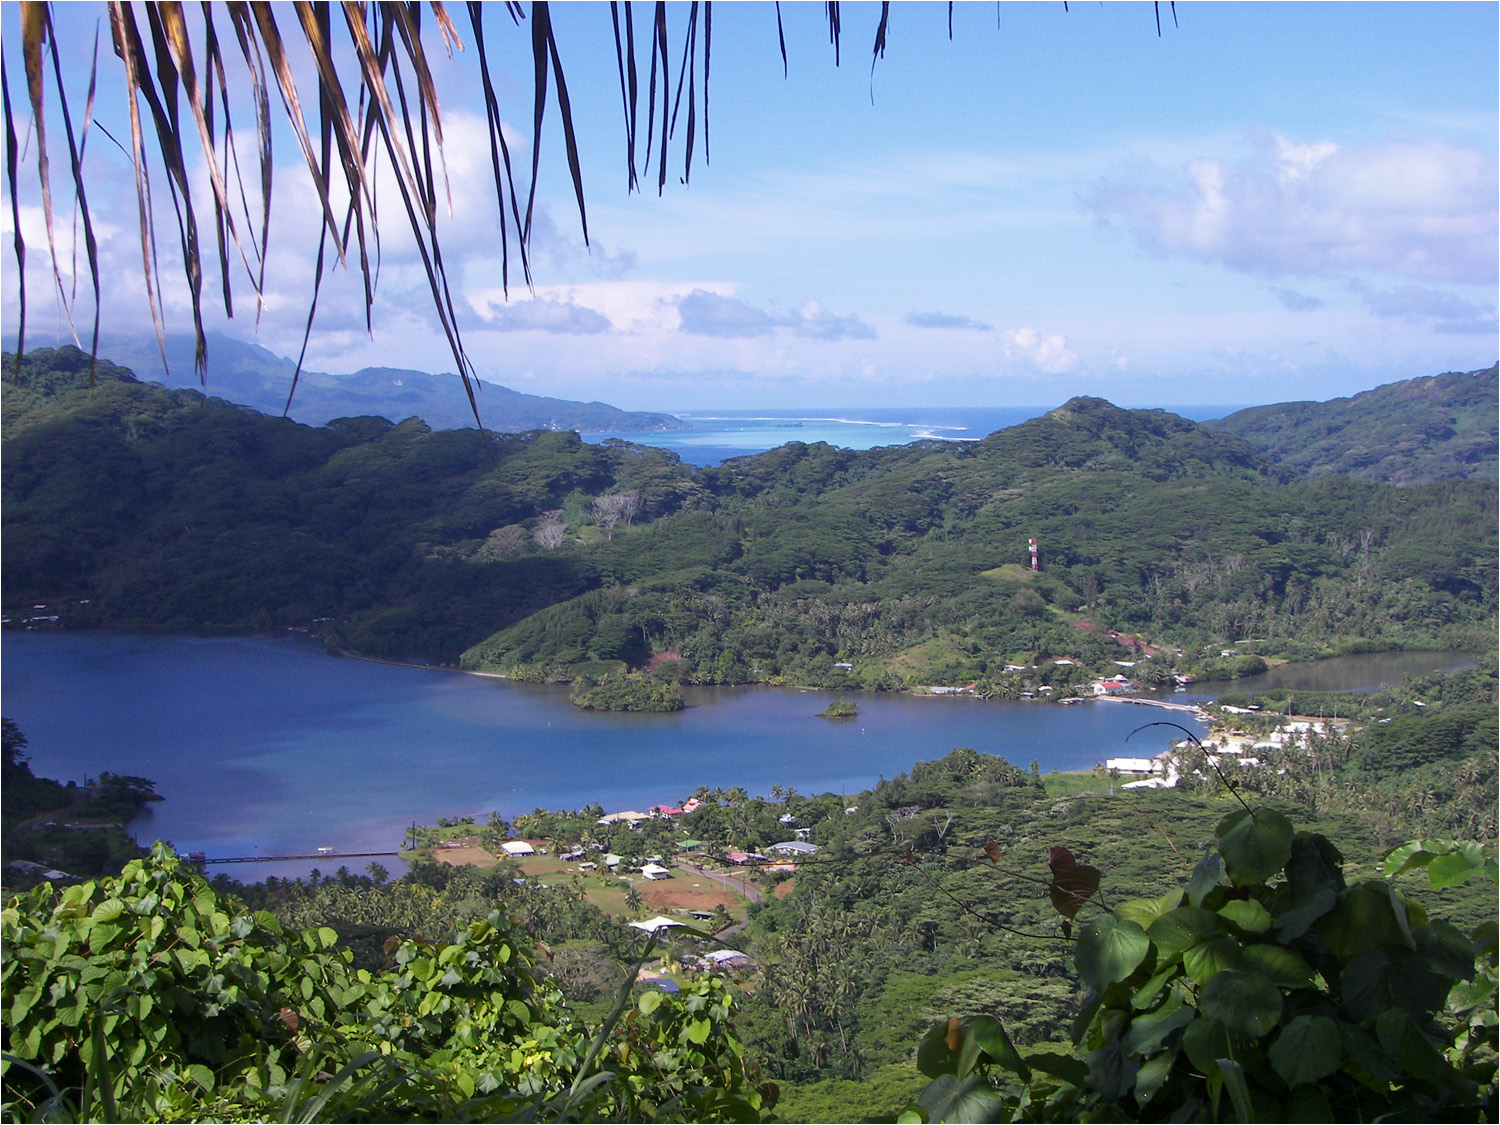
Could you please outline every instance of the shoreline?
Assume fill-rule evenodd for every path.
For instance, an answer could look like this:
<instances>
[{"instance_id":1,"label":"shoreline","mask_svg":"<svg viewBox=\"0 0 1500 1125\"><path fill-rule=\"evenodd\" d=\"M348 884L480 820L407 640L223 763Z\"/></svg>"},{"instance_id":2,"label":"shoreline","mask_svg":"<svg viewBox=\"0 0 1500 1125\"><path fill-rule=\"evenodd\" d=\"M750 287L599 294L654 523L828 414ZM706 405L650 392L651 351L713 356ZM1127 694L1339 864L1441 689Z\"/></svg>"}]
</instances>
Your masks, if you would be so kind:
<instances>
[{"instance_id":1,"label":"shoreline","mask_svg":"<svg viewBox=\"0 0 1500 1125\"><path fill-rule=\"evenodd\" d=\"M245 631L226 626L185 629L151 625L102 625L78 626L51 624L29 628L13 620L0 627L0 633L107 633L212 639L275 639L298 638L319 642L327 655L388 666L471 676L511 683L553 687L571 687L575 680L545 681L518 680L503 673L464 668L456 664L428 663L371 655L340 647L329 647L322 634L309 627L288 627L273 631ZM994 700L960 689L932 691L945 685L920 685L889 693L859 686L825 687L816 685L770 684L759 680L733 684L681 684L685 688L774 688L810 692L847 693L868 696L895 694L919 698L964 698L993 702L1062 702L1058 700ZM1461 653L1465 661L1455 667L1472 666L1483 653L1453 649L1396 647L1382 650L1339 653L1303 661L1279 659L1269 667L1276 669L1321 665L1327 661L1361 657L1430 653ZM1201 681L1196 687L1213 687L1212 696L1255 689L1239 680ZM1088 703L1098 699L1150 705L1170 704L1171 700L1158 700L1148 695L1112 696L1081 696ZM1363 694L1371 689L1367 687L1285 689L1318 694ZM1196 710L1196 705L1180 704L1169 709Z\"/></svg>"}]
</instances>

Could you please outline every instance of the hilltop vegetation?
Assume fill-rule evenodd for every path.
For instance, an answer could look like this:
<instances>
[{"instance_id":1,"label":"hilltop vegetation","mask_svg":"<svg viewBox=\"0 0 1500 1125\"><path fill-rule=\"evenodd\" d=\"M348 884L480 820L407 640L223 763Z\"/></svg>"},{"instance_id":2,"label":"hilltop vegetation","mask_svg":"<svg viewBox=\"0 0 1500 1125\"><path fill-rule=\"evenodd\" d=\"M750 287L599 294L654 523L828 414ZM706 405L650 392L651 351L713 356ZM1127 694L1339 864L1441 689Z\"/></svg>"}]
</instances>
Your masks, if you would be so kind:
<instances>
[{"instance_id":1,"label":"hilltop vegetation","mask_svg":"<svg viewBox=\"0 0 1500 1125\"><path fill-rule=\"evenodd\" d=\"M1087 397L973 444L924 443L859 452L799 443L695 472L666 452L619 442L589 447L567 432L489 436L361 417L314 429L185 392L145 385L106 363L90 391L79 352L32 353L18 381L4 384L4 597L13 615L43 603L66 623L246 629L316 627L333 645L375 655L440 661L531 678L570 679L619 664L668 684L762 682L864 688L984 681L987 690L1012 691L1004 666L1041 664L1034 677L1060 686L1159 646L1186 650L1146 661L1134 674L1152 683L1178 669L1212 671L1230 645L1247 661L1399 647L1491 647L1496 605L1496 487L1493 479L1397 487L1333 476L1300 482L1245 441L1158 411L1126 411ZM1024 567L1030 537L1041 541L1041 573Z\"/></svg>"},{"instance_id":2,"label":"hilltop vegetation","mask_svg":"<svg viewBox=\"0 0 1500 1125\"><path fill-rule=\"evenodd\" d=\"M1326 402L1297 402L1251 408L1205 424L1208 429L1242 436L1260 452L1302 477L1312 478L1336 474L1404 486L1453 479L1495 479L1500 448L1500 374L1493 368L1465 373L1453 372L1386 385L1350 397Z\"/></svg>"}]
</instances>

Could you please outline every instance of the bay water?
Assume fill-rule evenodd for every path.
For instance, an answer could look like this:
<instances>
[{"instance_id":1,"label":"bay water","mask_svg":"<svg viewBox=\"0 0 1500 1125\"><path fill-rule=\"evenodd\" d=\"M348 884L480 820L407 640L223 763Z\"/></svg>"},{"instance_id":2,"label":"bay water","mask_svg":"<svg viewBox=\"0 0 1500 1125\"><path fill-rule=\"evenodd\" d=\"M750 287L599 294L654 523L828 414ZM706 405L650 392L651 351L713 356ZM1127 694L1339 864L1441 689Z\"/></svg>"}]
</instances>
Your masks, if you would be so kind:
<instances>
[{"instance_id":1,"label":"bay water","mask_svg":"<svg viewBox=\"0 0 1500 1125\"><path fill-rule=\"evenodd\" d=\"M394 851L409 824L496 811L507 818L536 807L575 809L596 801L609 812L679 802L703 785L767 795L772 785L851 795L962 745L1043 770L1086 770L1112 756L1154 756L1180 733L1169 727L1136 730L1157 719L1178 722L1202 736L1207 729L1190 715L1101 702L1068 708L1032 702L989 702L966 697L855 693L860 712L852 722L817 718L833 695L788 687L690 688L685 712L666 714L585 713L568 703L568 688L334 657L306 637L207 638L129 634L6 631L2 646L3 713L21 726L36 774L81 782L106 770L149 777L163 798L129 826L143 844L159 839L215 857ZM1339 658L1275 670L1297 689L1348 690L1467 662L1464 653L1403 653ZM216 866L240 879L295 876L345 860ZM1198 684L1183 702L1217 694ZM1247 679L1222 688L1249 690Z\"/></svg>"},{"instance_id":2,"label":"bay water","mask_svg":"<svg viewBox=\"0 0 1500 1125\"><path fill-rule=\"evenodd\" d=\"M576 809L595 801L612 811L679 802L703 785L767 795L772 785L851 795L962 745L1005 757L1023 768L1036 759L1042 771L1089 769L1110 756L1156 754L1178 733L1164 727L1130 733L1155 718L1169 718L1204 733L1190 716L1108 704L1061 707L1037 703L881 694L856 695L860 715L850 722L819 719L830 693L766 687L688 689L689 708L677 714L591 713L570 705L567 688L333 657L307 638L204 638L107 633L6 632L3 639L3 707L27 736L36 774L80 781L106 770L151 778L164 798L129 826L142 843L165 838L180 851L202 850L212 857L394 851L409 824L496 811L507 818L536 807ZM316 863L218 866L241 879L303 874Z\"/></svg>"}]
</instances>

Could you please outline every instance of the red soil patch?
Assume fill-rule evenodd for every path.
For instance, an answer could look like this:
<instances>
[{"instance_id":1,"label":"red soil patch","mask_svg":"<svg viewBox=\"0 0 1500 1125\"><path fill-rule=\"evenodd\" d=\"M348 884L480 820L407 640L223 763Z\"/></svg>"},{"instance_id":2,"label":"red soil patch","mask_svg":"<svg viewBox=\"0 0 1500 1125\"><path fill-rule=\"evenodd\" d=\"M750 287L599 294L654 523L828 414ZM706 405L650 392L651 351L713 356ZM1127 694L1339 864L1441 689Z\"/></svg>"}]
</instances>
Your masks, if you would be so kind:
<instances>
[{"instance_id":1,"label":"red soil patch","mask_svg":"<svg viewBox=\"0 0 1500 1125\"><path fill-rule=\"evenodd\" d=\"M742 902L740 896L709 886L694 889L689 882L674 879L635 885L648 905L653 910L678 909L711 911L718 905L722 905L727 909L732 909Z\"/></svg>"},{"instance_id":2,"label":"red soil patch","mask_svg":"<svg viewBox=\"0 0 1500 1125\"><path fill-rule=\"evenodd\" d=\"M1105 636L1117 642L1135 654L1149 656L1156 656L1156 649L1151 645L1135 635L1123 634L1105 629L1094 622L1085 619L1077 621L1075 626L1086 633Z\"/></svg>"},{"instance_id":3,"label":"red soil patch","mask_svg":"<svg viewBox=\"0 0 1500 1125\"><path fill-rule=\"evenodd\" d=\"M776 885L773 891L774 896L778 899L783 899L789 896L793 892L795 884L795 879L788 879Z\"/></svg>"},{"instance_id":4,"label":"red soil patch","mask_svg":"<svg viewBox=\"0 0 1500 1125\"><path fill-rule=\"evenodd\" d=\"M486 867L498 865L499 860L489 852L477 847L460 847L458 848L436 848L432 850L432 857L440 862L455 866L471 865L478 867Z\"/></svg>"},{"instance_id":5,"label":"red soil patch","mask_svg":"<svg viewBox=\"0 0 1500 1125\"><path fill-rule=\"evenodd\" d=\"M683 658L678 653L671 651L666 651L655 653L650 657L645 666L647 671L654 670L662 664L671 661L679 661Z\"/></svg>"}]
</instances>

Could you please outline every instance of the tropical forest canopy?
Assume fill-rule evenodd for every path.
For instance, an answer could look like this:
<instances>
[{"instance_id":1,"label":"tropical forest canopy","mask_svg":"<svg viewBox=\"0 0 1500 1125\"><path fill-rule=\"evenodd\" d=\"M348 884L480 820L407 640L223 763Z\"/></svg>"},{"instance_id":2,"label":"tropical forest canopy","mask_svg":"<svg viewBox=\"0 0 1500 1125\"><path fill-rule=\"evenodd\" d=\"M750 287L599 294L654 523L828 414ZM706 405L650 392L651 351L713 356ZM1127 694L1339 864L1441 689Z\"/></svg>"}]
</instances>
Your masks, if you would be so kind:
<instances>
[{"instance_id":1,"label":"tropical forest canopy","mask_svg":"<svg viewBox=\"0 0 1500 1125\"><path fill-rule=\"evenodd\" d=\"M1249 408L1204 424L1210 429L1243 436L1262 452L1305 478L1335 474L1398 484L1415 484L1447 479L1494 479L1500 454L1496 367L1484 371L1454 372L1385 385L1347 398L1322 403L1299 402Z\"/></svg>"},{"instance_id":2,"label":"tropical forest canopy","mask_svg":"<svg viewBox=\"0 0 1500 1125\"><path fill-rule=\"evenodd\" d=\"M1175 666L1214 675L1255 669L1260 659L1403 647L1491 648L1496 606L1496 484L1493 476L1402 487L1329 474L1306 480L1241 439L1159 411L1127 411L1087 397L975 443L925 443L859 452L797 443L695 472L670 453L620 441L588 446L570 432L435 431L418 419L343 418L316 429L190 392L137 382L126 370L102 362L90 389L87 356L68 348L30 353L19 373L8 358L4 388L4 603L13 615L43 604L65 624L240 630L314 628L340 649L562 679L651 665L657 678L706 683L773 682L875 688L1001 679L1005 668L1066 656L1081 664L1046 667L1060 681L1141 653L1141 642L1179 648L1136 670L1147 681ZM1040 541L1040 571L1028 569L1027 539Z\"/></svg>"},{"instance_id":3,"label":"tropical forest canopy","mask_svg":"<svg viewBox=\"0 0 1500 1125\"><path fill-rule=\"evenodd\" d=\"M116 828L82 846L76 833L36 830L36 817L149 799L150 781L128 775L78 789L31 776L24 734L6 725L6 855L69 863L86 882L60 891L42 882L5 909L5 1093L16 1113L151 1120L289 1117L737 1120L989 1120L1341 1118L1494 1114L1493 886L1479 879L1495 836L1495 480L1450 480L1404 487L1328 474L1308 480L1236 438L1170 415L1082 399L982 441L855 452L798 443L696 472L646 445L585 445L573 433L482 434L365 416L313 428L198 394L138 382L125 370L65 348L9 361L4 384L4 592L7 612L75 625L318 629L332 645L576 680L582 706L679 706L678 682L778 681L875 688L984 679L987 692L1015 693L1008 663L1060 688L1127 657L1144 683L1183 667L1214 675L1254 670L1270 659L1370 648L1471 645L1489 652L1476 667L1363 696L1298 696L1298 710L1347 716L1352 727L1261 753L1264 767L1226 780L1189 748L1179 788L1117 795L1109 777L1047 776L966 749L913 748L928 761L857 796L707 792L683 820L601 826L598 809L540 811L470 829L493 849L513 833L632 856L673 855L687 833L708 850L768 848L798 828L820 849L793 874L756 873L764 898L731 941L754 959L743 984L700 977L673 997L635 979L639 968L717 947L685 932L648 940L563 879L529 880L508 860L484 871L419 859L394 883L382 869L242 887L193 875L164 849L117 870L132 850ZM1286 697L1240 693L1238 723L1269 730Z\"/></svg>"}]
</instances>

